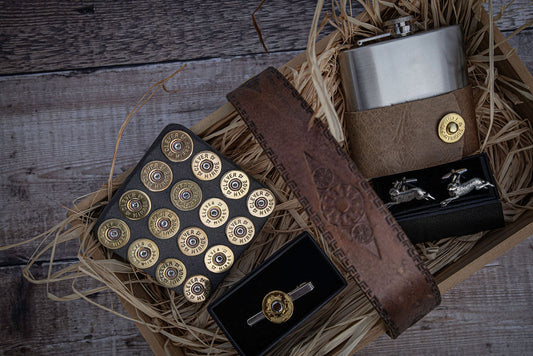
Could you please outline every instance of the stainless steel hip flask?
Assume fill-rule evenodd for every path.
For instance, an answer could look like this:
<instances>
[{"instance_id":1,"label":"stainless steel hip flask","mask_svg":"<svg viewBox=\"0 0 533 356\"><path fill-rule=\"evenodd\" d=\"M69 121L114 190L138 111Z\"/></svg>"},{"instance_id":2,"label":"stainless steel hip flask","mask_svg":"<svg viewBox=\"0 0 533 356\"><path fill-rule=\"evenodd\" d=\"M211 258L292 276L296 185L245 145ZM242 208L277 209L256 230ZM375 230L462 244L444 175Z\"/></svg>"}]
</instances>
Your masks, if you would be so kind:
<instances>
[{"instance_id":1,"label":"stainless steel hip flask","mask_svg":"<svg viewBox=\"0 0 533 356\"><path fill-rule=\"evenodd\" d=\"M465 67L466 63L463 50L461 28L456 25L425 32L413 33L413 27L409 24L413 17L409 16L390 21L384 25L389 26L389 33L358 41L359 47L345 51L340 54L340 69L347 111L362 111L426 98L450 92L465 87L468 83ZM391 37L393 39L364 45L364 43L384 38Z\"/></svg>"}]
</instances>

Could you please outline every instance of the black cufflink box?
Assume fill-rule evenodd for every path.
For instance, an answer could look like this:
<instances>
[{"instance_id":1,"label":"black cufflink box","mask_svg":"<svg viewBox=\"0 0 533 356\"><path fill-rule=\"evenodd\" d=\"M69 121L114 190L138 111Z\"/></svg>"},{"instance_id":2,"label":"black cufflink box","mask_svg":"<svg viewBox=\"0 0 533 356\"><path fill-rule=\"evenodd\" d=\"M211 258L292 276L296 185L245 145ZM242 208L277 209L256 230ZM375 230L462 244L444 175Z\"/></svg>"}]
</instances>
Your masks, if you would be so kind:
<instances>
[{"instance_id":1,"label":"black cufflink box","mask_svg":"<svg viewBox=\"0 0 533 356\"><path fill-rule=\"evenodd\" d=\"M389 210L413 243L432 241L447 237L467 235L504 226L504 218L501 202L493 175L486 154L482 153L453 162L429 168L376 178L372 180L373 189L385 204L391 201L390 190L395 182L400 181L405 178L418 180L411 185L420 188L433 196L435 200L414 200L390 206ZM474 188L471 192L451 201L444 207L439 203L451 197L447 189L453 177L444 178L453 170L462 172L459 183L463 184L474 178L478 178L494 185L478 190Z\"/></svg>"},{"instance_id":2,"label":"black cufflink box","mask_svg":"<svg viewBox=\"0 0 533 356\"><path fill-rule=\"evenodd\" d=\"M213 302L208 308L209 312L236 349L242 355L263 355L340 292L346 286L346 282L340 273L308 233L303 233L285 245L271 257L236 284L226 293ZM288 293L300 286L310 282L314 285L313 290L293 301L294 309L292 317L284 323L276 324L266 319L262 319L252 326L248 325L247 320L257 313L262 311L263 298L270 292L276 290Z\"/></svg>"}]
</instances>

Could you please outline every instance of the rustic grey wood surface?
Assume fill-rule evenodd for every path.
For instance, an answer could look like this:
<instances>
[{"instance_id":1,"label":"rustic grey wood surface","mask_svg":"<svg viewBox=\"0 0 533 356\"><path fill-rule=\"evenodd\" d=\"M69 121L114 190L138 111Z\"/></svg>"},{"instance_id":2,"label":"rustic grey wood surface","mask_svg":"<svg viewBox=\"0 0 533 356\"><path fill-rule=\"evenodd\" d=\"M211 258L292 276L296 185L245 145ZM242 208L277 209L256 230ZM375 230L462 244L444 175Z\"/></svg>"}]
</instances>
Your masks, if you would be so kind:
<instances>
[{"instance_id":1,"label":"rustic grey wood surface","mask_svg":"<svg viewBox=\"0 0 533 356\"><path fill-rule=\"evenodd\" d=\"M128 127L119 151L117 174L134 164L165 125L174 122L191 126L225 103L225 94L246 79L270 65L279 66L304 49L314 9L313 1L268 1L257 15L270 54L264 54L249 16L260 1L222 1L162 2L130 1L118 2L0 1L0 126L0 245L15 243L44 231L63 219L66 207L75 198L97 189L107 177L117 132L124 117L151 84L167 76L186 63L187 70L175 77L167 86L181 90L176 94L160 92L143 108ZM394 342L383 336L359 354L516 354L533 354L533 241L531 237L443 296L443 304ZM149 354L150 350L133 323L110 314L84 301L61 303L46 299L46 287L29 284L20 273L38 243L0 252L0 316L0 354ZM521 0L497 24L507 35L533 16L533 6L526 0ZM533 68L533 29L527 29L510 41L531 72ZM77 244L61 245L56 254L60 265L66 265L76 258ZM92 300L121 307L116 296L100 292ZM49 266L44 257L34 270L34 275L44 277ZM69 285L52 287L53 293L69 294ZM79 287L90 287L92 282L87 280Z\"/></svg>"}]
</instances>

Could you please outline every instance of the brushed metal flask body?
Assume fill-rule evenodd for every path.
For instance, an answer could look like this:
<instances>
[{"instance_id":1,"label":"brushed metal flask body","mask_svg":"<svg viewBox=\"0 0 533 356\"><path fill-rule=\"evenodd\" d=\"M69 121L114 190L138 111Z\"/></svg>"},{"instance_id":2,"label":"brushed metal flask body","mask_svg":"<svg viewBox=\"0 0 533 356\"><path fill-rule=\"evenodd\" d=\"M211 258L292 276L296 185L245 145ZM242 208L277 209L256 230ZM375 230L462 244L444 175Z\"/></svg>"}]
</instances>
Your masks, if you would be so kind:
<instances>
[{"instance_id":1,"label":"brushed metal flask body","mask_svg":"<svg viewBox=\"0 0 533 356\"><path fill-rule=\"evenodd\" d=\"M467 86L466 61L463 49L461 29L458 25L454 25L430 31L416 33L411 35L362 46L342 52L339 59L341 76L347 111L362 111L431 97L450 92Z\"/></svg>"}]
</instances>

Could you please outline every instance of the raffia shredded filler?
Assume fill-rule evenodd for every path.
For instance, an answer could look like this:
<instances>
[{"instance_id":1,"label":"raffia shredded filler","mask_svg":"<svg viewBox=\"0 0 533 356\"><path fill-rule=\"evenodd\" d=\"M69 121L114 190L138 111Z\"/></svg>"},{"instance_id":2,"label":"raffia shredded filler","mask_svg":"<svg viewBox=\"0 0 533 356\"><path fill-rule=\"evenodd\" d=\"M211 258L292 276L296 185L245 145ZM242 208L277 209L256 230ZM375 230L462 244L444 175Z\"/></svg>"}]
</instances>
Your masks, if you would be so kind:
<instances>
[{"instance_id":1,"label":"raffia shredded filler","mask_svg":"<svg viewBox=\"0 0 533 356\"><path fill-rule=\"evenodd\" d=\"M337 60L340 51L350 48L356 39L380 34L383 22L395 17L413 14L420 31L461 23L466 47L469 79L475 89L477 121L482 149L489 157L503 202L506 223L514 222L524 211L533 209L533 132L530 122L516 113L512 107L523 98L533 101L533 97L523 83L498 74L493 67L496 61L505 61L514 51L495 56L495 50L500 44L493 41L493 23L484 26L479 22L482 0L445 1L400 1L395 4L385 1L361 2L367 13L360 19L353 17L346 1L333 1L329 15L320 18L324 0L318 2L308 42L305 61L297 67L284 66L280 69L316 111L316 118L327 124L335 137L343 144L344 137L343 122L344 107ZM167 343L179 346L186 355L235 355L234 349L207 312L207 303L199 305L189 303L181 296L158 285L127 263L116 259L98 243L91 233L99 212L129 173L116 177L111 176L99 191L76 199L66 219L47 232L15 245L0 247L5 250L37 239L42 241L23 273L30 282L47 285L47 297L60 301L80 299L96 304L89 296L95 293L108 292L116 294L146 316L144 320L135 315L123 315L111 305L97 305L108 311L147 326L152 332L162 334ZM276 195L278 202L275 212L263 229L232 269L212 298L219 296L287 242L307 229L348 279L348 287L310 319L289 338L284 339L273 351L273 355L325 354L334 350L342 355L353 352L367 333L385 330L380 319L357 285L346 273L329 249L327 244L238 115L233 111L202 135L204 139L248 172L266 184ZM468 252L484 234L480 234L444 239L434 243L418 244L418 249L433 275ZM80 240L78 261L60 269L54 265L57 246L70 240ZM153 85L126 118L118 136L111 172L114 166L120 139L128 122L159 89L167 90L165 84L183 68ZM46 277L39 279L32 274L32 264L46 256L50 258L50 268ZM323 48L315 47L320 30L328 23L336 29ZM70 283L72 293L68 295L55 295L50 287L57 283ZM93 280L94 288L84 288L87 276ZM493 20L502 17L500 12ZM489 40L488 49L484 38Z\"/></svg>"}]
</instances>

